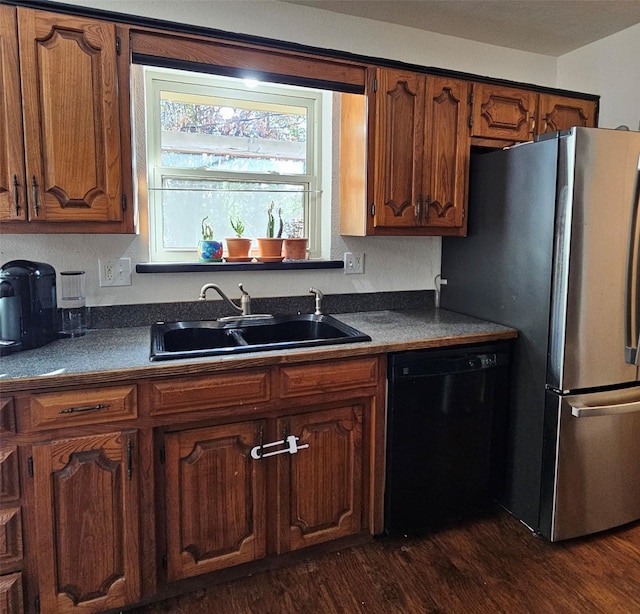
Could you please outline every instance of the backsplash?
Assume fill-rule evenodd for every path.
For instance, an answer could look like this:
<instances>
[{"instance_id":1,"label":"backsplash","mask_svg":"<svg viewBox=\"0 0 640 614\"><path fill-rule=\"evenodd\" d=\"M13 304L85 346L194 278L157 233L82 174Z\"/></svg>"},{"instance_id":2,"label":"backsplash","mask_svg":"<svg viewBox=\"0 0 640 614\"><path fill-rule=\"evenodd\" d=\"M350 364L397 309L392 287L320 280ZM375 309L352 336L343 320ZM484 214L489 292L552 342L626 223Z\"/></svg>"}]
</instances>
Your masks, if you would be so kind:
<instances>
[{"instance_id":1,"label":"backsplash","mask_svg":"<svg viewBox=\"0 0 640 614\"><path fill-rule=\"evenodd\" d=\"M224 316L233 315L223 300L215 300L146 304L102 306L90 307L88 315L89 329L124 328L150 325L158 321L172 321L209 320ZM322 310L328 314L389 310L426 309L434 307L434 290L429 290L343 294L325 294L322 303ZM313 313L315 309L315 297L310 294L306 296L297 296L274 298L252 298L252 312L274 314Z\"/></svg>"}]
</instances>

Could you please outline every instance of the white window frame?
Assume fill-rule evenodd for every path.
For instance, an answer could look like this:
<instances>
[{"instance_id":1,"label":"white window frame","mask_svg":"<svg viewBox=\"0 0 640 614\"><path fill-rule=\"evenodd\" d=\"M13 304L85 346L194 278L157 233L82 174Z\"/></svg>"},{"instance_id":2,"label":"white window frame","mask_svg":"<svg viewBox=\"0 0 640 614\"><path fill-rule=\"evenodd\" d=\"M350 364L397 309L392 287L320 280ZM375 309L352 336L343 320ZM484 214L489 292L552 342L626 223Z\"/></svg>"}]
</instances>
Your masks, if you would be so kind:
<instances>
[{"instance_id":1,"label":"white window frame","mask_svg":"<svg viewBox=\"0 0 640 614\"><path fill-rule=\"evenodd\" d=\"M242 85L242 80L171 69L164 69L145 67L145 89L147 172L149 208L149 240L150 260L157 262L198 261L196 245L189 249L165 249L162 240L162 183L164 177L210 180L260 181L264 183L294 183L306 185L306 196L304 204L304 231L308 241L309 258L321 258L322 233L321 204L322 188L322 122L323 100L332 93L314 89L274 84L258 84L247 88ZM246 173L201 169L181 169L161 166L160 98L160 90L215 96L233 97L237 99L270 101L307 108L306 174L289 175L270 173Z\"/></svg>"}]
</instances>

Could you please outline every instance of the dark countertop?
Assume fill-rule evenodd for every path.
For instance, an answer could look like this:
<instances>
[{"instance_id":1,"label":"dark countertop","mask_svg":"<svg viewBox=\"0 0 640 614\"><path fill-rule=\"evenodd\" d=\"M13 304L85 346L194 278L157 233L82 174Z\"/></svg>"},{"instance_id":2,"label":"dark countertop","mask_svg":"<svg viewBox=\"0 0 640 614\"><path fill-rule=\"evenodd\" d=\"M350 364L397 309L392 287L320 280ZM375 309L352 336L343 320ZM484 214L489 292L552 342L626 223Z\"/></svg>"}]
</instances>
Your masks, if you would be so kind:
<instances>
[{"instance_id":1,"label":"dark countertop","mask_svg":"<svg viewBox=\"0 0 640 614\"><path fill-rule=\"evenodd\" d=\"M20 352L0 358L0 389L3 393L87 384L103 384L135 379L204 374L232 369L334 359L409 350L482 342L516 337L518 333L514 329L444 310L376 311L337 314L336 318L372 337L371 342L250 353L231 356L183 359L155 362L149 361L150 339L149 326L130 328L91 330L83 337L72 339L62 339L37 349Z\"/></svg>"}]
</instances>

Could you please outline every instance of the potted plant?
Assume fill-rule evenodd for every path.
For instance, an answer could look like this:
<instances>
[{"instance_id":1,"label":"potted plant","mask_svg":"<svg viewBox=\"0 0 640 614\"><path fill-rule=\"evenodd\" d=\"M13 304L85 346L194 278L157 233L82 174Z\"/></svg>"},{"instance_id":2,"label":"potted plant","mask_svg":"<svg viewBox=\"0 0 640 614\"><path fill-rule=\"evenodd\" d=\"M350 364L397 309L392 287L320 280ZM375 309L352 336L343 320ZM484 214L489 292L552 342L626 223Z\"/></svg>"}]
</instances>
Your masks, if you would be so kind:
<instances>
[{"instance_id":1,"label":"potted plant","mask_svg":"<svg viewBox=\"0 0 640 614\"><path fill-rule=\"evenodd\" d=\"M230 262L249 262L251 259L249 253L251 246L251 239L242 237L246 229L240 217L236 218L230 217L230 224L235 234L235 237L226 237L225 240L227 249L225 259Z\"/></svg>"},{"instance_id":2,"label":"potted plant","mask_svg":"<svg viewBox=\"0 0 640 614\"><path fill-rule=\"evenodd\" d=\"M259 253L258 261L267 262L280 261L283 259L282 254L282 245L283 241L282 237L283 227L283 223L281 209L278 210L279 224L279 229L276 237L275 235L275 219L274 210L275 204L272 200L267 210L268 219L266 236L257 238Z\"/></svg>"},{"instance_id":3,"label":"potted plant","mask_svg":"<svg viewBox=\"0 0 640 614\"><path fill-rule=\"evenodd\" d=\"M208 222L208 216L205 216L201 221L201 239L198 243L198 253L200 261L205 262L220 262L222 259L223 247L222 242L214 240L214 235L212 226Z\"/></svg>"},{"instance_id":4,"label":"potted plant","mask_svg":"<svg viewBox=\"0 0 640 614\"><path fill-rule=\"evenodd\" d=\"M307 238L302 237L304 229L303 219L296 219L285 224L287 237L283 239L283 255L286 260L305 260L307 257Z\"/></svg>"}]
</instances>

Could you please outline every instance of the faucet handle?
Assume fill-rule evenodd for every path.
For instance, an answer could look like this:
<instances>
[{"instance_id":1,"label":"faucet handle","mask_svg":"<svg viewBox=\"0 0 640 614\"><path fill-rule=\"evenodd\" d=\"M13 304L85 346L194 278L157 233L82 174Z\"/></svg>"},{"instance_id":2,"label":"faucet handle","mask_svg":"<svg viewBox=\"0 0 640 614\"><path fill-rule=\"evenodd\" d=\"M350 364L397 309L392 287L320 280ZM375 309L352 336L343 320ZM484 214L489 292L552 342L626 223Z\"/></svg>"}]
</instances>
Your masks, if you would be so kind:
<instances>
[{"instance_id":1,"label":"faucet handle","mask_svg":"<svg viewBox=\"0 0 640 614\"><path fill-rule=\"evenodd\" d=\"M242 283L239 283L238 286L243 296L250 296L244 289Z\"/></svg>"}]
</instances>

